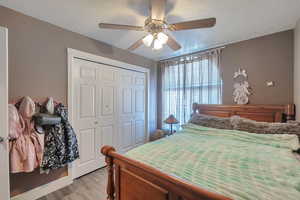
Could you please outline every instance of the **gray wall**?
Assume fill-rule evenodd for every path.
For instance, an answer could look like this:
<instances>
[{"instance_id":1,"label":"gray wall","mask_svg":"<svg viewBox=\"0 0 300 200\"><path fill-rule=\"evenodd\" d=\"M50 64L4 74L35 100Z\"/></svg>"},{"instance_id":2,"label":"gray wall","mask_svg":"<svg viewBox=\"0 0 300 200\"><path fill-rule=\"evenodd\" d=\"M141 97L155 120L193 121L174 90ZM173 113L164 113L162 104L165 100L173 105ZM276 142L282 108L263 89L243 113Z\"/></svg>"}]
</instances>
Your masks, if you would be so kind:
<instances>
[{"instance_id":1,"label":"gray wall","mask_svg":"<svg viewBox=\"0 0 300 200\"><path fill-rule=\"evenodd\" d=\"M248 80L252 88L253 93L250 97L250 104L287 104L293 102L293 79L294 35L293 30L290 30L240 42L227 45L223 50L221 58L221 66L223 70L223 104L234 104L232 96L233 92L233 73L240 68L246 69L249 77ZM161 127L161 77L160 69L158 69L158 93L157 97L158 107L158 127ZM275 85L274 87L266 87L266 81L274 81Z\"/></svg>"},{"instance_id":2,"label":"gray wall","mask_svg":"<svg viewBox=\"0 0 300 200\"><path fill-rule=\"evenodd\" d=\"M295 60L294 67L294 102L296 105L296 118L298 122L300 119L300 20L299 18L295 31L295 57L294 62Z\"/></svg>"},{"instance_id":3,"label":"gray wall","mask_svg":"<svg viewBox=\"0 0 300 200\"><path fill-rule=\"evenodd\" d=\"M223 73L224 86L223 87L223 104L232 104L233 100L232 96L233 90L233 74L239 67L247 70L249 78L248 79L253 91L253 95L250 96L250 104L285 104L293 102L293 74L294 38L293 30L288 31L282 32L232 44L226 46L222 53L221 62ZM266 81L274 81L276 87L266 87Z\"/></svg>"}]
</instances>

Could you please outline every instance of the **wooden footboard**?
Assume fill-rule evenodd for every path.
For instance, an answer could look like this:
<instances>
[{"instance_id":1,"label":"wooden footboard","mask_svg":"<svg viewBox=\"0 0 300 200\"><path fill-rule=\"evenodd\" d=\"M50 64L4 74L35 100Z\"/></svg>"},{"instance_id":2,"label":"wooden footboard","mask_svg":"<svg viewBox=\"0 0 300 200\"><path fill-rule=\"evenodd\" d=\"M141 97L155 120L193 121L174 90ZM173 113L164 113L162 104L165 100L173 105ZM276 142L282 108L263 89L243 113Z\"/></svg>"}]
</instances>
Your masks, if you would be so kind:
<instances>
[{"instance_id":1,"label":"wooden footboard","mask_svg":"<svg viewBox=\"0 0 300 200\"><path fill-rule=\"evenodd\" d=\"M160 171L159 170L129 158L117 153L113 147L109 146L104 146L101 150L101 152L106 158L108 174L107 197L108 200L229 200L230 198L214 193L205 190L174 176L169 175Z\"/></svg>"}]
</instances>

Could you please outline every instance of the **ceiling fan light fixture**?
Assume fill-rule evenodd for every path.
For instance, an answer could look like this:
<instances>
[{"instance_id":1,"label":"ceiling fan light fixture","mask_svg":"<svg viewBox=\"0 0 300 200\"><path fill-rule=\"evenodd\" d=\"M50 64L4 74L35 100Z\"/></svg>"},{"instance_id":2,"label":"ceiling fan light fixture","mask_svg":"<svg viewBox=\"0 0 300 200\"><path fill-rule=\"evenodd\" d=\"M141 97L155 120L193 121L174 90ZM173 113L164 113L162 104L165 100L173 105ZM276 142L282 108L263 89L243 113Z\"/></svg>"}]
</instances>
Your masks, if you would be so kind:
<instances>
[{"instance_id":1,"label":"ceiling fan light fixture","mask_svg":"<svg viewBox=\"0 0 300 200\"><path fill-rule=\"evenodd\" d=\"M150 6L149 12L150 16L146 18L143 26L128 25L120 24L100 23L99 26L102 30L103 29L128 30L141 31L147 32L148 35L144 36L130 46L127 50L133 51L143 45L151 48L155 50L161 49L165 44L170 47L173 51L177 51L182 48L181 46L172 35L168 34L168 31L176 31L197 29L210 28L216 25L216 18L209 18L193 20L189 21L179 22L171 24L165 21L166 13L166 5L168 0L149 0Z\"/></svg>"},{"instance_id":2,"label":"ceiling fan light fixture","mask_svg":"<svg viewBox=\"0 0 300 200\"><path fill-rule=\"evenodd\" d=\"M160 41L159 39L155 39L154 42L153 48L154 50L158 50L162 48L163 46L163 45Z\"/></svg>"},{"instance_id":3,"label":"ceiling fan light fixture","mask_svg":"<svg viewBox=\"0 0 300 200\"><path fill-rule=\"evenodd\" d=\"M145 46L150 47L153 41L154 37L152 34L147 35L143 40L143 44L144 42Z\"/></svg>"},{"instance_id":4,"label":"ceiling fan light fixture","mask_svg":"<svg viewBox=\"0 0 300 200\"><path fill-rule=\"evenodd\" d=\"M168 40L168 37L165 33L161 32L159 34L158 32L157 38L160 42L162 44L166 44Z\"/></svg>"}]
</instances>

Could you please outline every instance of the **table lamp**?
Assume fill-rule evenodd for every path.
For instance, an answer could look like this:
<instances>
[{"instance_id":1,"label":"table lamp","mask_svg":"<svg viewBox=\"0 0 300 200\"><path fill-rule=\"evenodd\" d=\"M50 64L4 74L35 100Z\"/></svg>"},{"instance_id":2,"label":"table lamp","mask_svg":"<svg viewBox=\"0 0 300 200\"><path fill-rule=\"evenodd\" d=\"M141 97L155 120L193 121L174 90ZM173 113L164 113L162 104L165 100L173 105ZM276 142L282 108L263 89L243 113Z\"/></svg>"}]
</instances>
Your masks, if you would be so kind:
<instances>
[{"instance_id":1,"label":"table lamp","mask_svg":"<svg viewBox=\"0 0 300 200\"><path fill-rule=\"evenodd\" d=\"M174 134L173 133L173 124L177 124L180 122L174 117L175 116L171 114L168 118L164 120L164 123L169 124L170 124L171 131L170 135Z\"/></svg>"}]
</instances>

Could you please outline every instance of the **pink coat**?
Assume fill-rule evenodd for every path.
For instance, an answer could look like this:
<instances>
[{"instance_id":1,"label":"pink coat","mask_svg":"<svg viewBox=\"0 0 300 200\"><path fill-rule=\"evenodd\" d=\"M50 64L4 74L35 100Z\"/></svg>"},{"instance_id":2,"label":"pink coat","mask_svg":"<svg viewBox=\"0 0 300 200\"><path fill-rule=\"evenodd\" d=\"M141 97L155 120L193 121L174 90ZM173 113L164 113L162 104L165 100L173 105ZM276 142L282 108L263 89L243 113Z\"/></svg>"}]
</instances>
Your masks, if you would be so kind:
<instances>
[{"instance_id":1,"label":"pink coat","mask_svg":"<svg viewBox=\"0 0 300 200\"><path fill-rule=\"evenodd\" d=\"M9 121L9 138L12 139L16 139L20 137L24 130L25 125L24 122L23 118L19 115L17 108L12 104L10 104L8 105Z\"/></svg>"},{"instance_id":2,"label":"pink coat","mask_svg":"<svg viewBox=\"0 0 300 200\"><path fill-rule=\"evenodd\" d=\"M22 132L19 137L15 140L10 142L10 168L12 173L31 172L35 169L40 166L43 157L44 141L44 136L37 133L34 128L34 122L32 121L32 117L35 113L35 104L30 97L24 97L20 105L19 112L20 121L20 125ZM20 130L16 130L13 132L20 132ZM13 124L17 122L16 121L9 123ZM22 121L24 121L22 126Z\"/></svg>"}]
</instances>

